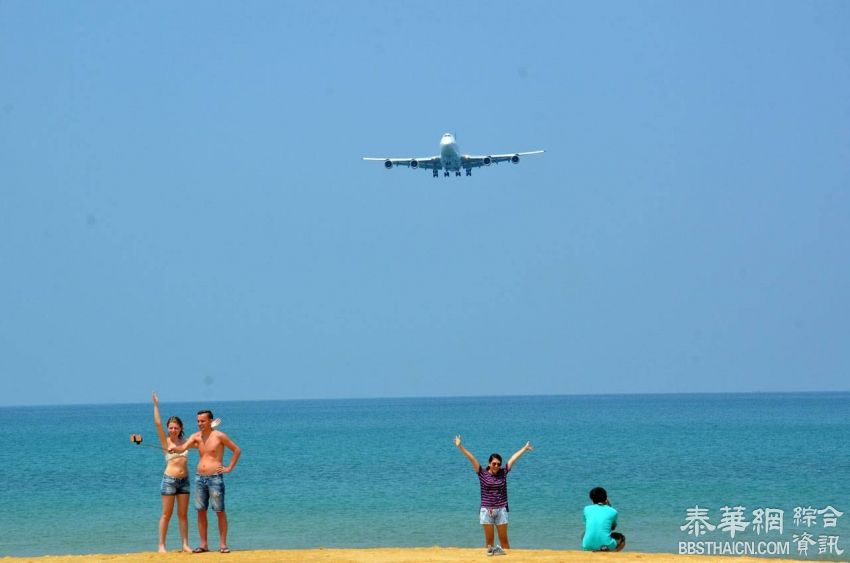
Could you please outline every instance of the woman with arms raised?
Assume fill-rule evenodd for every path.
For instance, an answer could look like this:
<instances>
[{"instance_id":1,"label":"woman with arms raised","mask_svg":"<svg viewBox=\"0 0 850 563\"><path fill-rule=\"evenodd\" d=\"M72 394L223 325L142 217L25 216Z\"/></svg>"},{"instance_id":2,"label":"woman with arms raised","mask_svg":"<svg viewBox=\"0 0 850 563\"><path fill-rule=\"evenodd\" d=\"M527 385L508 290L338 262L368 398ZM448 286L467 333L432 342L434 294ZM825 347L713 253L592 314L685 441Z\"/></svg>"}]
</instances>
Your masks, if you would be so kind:
<instances>
[{"instance_id":1,"label":"woman with arms raised","mask_svg":"<svg viewBox=\"0 0 850 563\"><path fill-rule=\"evenodd\" d=\"M480 481L481 499L481 506L479 516L480 523L484 529L486 546L488 555L505 555L504 549L510 549L507 532L508 520L507 475L511 470L516 461L525 453L533 449L529 441L509 459L506 466L502 468L502 457L496 453L491 454L486 468L482 467L475 457L462 444L459 434L454 440L455 445L471 463ZM498 533L500 545L494 545L494 526Z\"/></svg>"},{"instance_id":2,"label":"woman with arms raised","mask_svg":"<svg viewBox=\"0 0 850 563\"><path fill-rule=\"evenodd\" d=\"M183 445L185 441L182 420L174 415L167 420L167 435L163 428L159 410L157 393L153 392L152 397L154 408L154 419L162 449L165 454L165 468L161 483L162 512L159 523L159 552L166 553L166 539L168 527L173 511L176 499L178 510L179 529L182 542L182 552L192 552L188 539L188 510L190 490L188 475L188 450L181 453L168 453L169 449Z\"/></svg>"}]
</instances>

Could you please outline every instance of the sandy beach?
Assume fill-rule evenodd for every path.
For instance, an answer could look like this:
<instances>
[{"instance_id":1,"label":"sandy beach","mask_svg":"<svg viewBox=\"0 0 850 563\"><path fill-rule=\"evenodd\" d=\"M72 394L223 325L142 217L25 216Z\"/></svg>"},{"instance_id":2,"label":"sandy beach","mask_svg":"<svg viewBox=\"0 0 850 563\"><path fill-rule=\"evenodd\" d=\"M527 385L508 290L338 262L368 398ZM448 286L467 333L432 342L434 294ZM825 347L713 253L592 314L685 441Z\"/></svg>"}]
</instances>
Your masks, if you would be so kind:
<instances>
[{"instance_id":1,"label":"sandy beach","mask_svg":"<svg viewBox=\"0 0 850 563\"><path fill-rule=\"evenodd\" d=\"M235 551L229 554L221 554L214 552L198 555L170 552L166 554L151 552L124 554L97 554L66 556L46 556L34 558L4 557L0 561L19 562L30 561L42 563L80 563L93 561L116 562L149 562L206 561L308 563L462 563L489 560L483 549L429 547L425 548L377 548ZM562 562L566 563L597 562L615 560L619 563L664 563L678 561L709 561L726 560L744 563L762 563L795 561L791 559L783 559L743 557L695 556L668 554L625 552L615 554L593 553L575 551L511 549L508 556L496 560L521 562L548 563Z\"/></svg>"}]
</instances>

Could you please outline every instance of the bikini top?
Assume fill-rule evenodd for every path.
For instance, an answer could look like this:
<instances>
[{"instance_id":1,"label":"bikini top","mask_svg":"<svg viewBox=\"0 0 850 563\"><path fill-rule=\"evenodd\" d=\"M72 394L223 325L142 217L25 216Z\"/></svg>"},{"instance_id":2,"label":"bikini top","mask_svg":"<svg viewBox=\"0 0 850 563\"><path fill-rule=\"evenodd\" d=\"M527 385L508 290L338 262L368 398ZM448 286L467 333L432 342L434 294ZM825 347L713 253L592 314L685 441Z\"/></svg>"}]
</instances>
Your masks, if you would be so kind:
<instances>
[{"instance_id":1,"label":"bikini top","mask_svg":"<svg viewBox=\"0 0 850 563\"><path fill-rule=\"evenodd\" d=\"M188 458L188 450L185 451L181 453L166 453L165 456L165 462L169 462L174 459L179 458Z\"/></svg>"}]
</instances>

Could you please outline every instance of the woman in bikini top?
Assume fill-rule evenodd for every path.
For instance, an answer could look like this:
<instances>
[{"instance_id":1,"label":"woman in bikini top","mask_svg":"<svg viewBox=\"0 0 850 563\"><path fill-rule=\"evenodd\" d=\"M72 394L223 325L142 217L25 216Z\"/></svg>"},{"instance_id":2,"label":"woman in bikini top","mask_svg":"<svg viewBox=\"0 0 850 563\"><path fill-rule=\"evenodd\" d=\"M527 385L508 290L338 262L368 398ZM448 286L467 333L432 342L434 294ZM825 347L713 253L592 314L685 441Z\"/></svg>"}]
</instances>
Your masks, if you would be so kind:
<instances>
[{"instance_id":1,"label":"woman in bikini top","mask_svg":"<svg viewBox=\"0 0 850 563\"><path fill-rule=\"evenodd\" d=\"M166 553L166 539L168 527L176 501L178 512L179 529L182 543L182 551L187 552L192 551L188 541L188 510L190 489L188 467L188 451L180 453L168 453L169 449L183 445L185 441L182 420L174 415L167 420L167 434L163 427L160 415L157 394L153 393L152 398L154 405L154 419L162 449L165 453L165 468L161 483L162 512L159 523L159 552Z\"/></svg>"}]
</instances>

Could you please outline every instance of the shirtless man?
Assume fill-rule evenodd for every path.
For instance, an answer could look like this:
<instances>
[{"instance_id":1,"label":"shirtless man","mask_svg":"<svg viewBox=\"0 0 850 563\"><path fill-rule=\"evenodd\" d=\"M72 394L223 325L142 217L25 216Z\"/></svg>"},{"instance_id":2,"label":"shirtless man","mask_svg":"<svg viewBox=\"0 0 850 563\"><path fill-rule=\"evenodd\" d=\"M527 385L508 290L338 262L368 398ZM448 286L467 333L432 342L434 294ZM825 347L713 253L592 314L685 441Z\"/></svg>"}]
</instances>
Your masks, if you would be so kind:
<instances>
[{"instance_id":1,"label":"shirtless man","mask_svg":"<svg viewBox=\"0 0 850 563\"><path fill-rule=\"evenodd\" d=\"M200 457L195 478L196 493L194 502L198 515L198 529L202 544L193 550L194 553L208 552L208 528L207 511L210 505L217 515L220 540L220 553L229 553L230 549L227 545L227 520L224 501L225 491L223 474L231 472L236 465L241 454L241 449L225 433L212 429L213 413L208 410L198 411L197 422L199 430L186 440L183 445L170 449L169 452L178 453L185 451L189 448L198 448ZM229 465L223 466L224 448L231 449L232 454Z\"/></svg>"}]
</instances>

